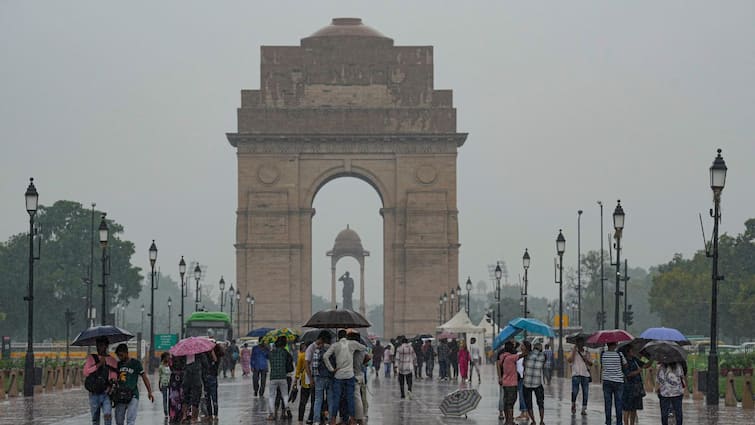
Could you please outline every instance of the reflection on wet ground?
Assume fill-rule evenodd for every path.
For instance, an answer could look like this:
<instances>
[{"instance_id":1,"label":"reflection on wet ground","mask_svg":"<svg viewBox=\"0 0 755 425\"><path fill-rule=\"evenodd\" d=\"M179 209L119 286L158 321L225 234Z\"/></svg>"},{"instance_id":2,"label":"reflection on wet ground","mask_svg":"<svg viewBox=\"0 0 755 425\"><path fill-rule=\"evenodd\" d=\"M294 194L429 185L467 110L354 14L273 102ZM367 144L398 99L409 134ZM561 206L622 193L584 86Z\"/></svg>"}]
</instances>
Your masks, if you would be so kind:
<instances>
[{"instance_id":1,"label":"reflection on wet ground","mask_svg":"<svg viewBox=\"0 0 755 425\"><path fill-rule=\"evenodd\" d=\"M394 378L383 378L375 379L374 374L370 376L369 389L369 424L497 424L498 388L493 377L494 371L492 365L484 368L486 374L481 385L475 384L483 398L476 410L470 413L467 419L441 416L438 406L445 395L459 387L459 383L424 380L415 381L412 399L400 400L398 381ZM39 394L32 401L22 398L8 399L0 402L0 425L45 425L49 424L76 425L90 424L87 395L81 388L48 394ZM238 377L234 379L220 379L219 397L220 411L219 424L259 424L267 422L266 400L252 397L250 379ZM570 412L570 381L554 378L551 385L546 387L546 400L545 423L549 425L563 425L604 424L602 388L597 384L591 385L587 416L572 416ZM723 401L718 409L706 407L704 401L684 400L684 422L688 424L755 424L755 411L723 406ZM142 399L139 408L137 424L165 424L159 392L153 405L148 402L142 389ZM644 410L639 412L639 423L660 424L660 411L657 397L651 393L644 400ZM292 409L294 418L296 424L296 410Z\"/></svg>"}]
</instances>

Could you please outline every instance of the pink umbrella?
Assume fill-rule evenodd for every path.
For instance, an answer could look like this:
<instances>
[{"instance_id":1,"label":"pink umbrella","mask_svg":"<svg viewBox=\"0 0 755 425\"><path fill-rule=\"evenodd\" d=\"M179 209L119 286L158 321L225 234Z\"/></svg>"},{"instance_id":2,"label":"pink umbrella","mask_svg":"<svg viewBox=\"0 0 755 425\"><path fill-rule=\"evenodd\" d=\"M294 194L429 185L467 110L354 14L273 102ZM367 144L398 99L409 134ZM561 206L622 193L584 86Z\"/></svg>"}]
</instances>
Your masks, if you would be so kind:
<instances>
[{"instance_id":1,"label":"pink umbrella","mask_svg":"<svg viewBox=\"0 0 755 425\"><path fill-rule=\"evenodd\" d=\"M586 341L586 345L590 347L600 347L606 344L613 343L618 343L624 341L629 341L634 339L634 337L626 331L618 329L606 330L596 332L589 337Z\"/></svg>"},{"instance_id":2,"label":"pink umbrella","mask_svg":"<svg viewBox=\"0 0 755 425\"><path fill-rule=\"evenodd\" d=\"M180 341L168 351L175 356L182 356L198 354L212 350L216 344L212 341L203 337L189 337Z\"/></svg>"}]
</instances>

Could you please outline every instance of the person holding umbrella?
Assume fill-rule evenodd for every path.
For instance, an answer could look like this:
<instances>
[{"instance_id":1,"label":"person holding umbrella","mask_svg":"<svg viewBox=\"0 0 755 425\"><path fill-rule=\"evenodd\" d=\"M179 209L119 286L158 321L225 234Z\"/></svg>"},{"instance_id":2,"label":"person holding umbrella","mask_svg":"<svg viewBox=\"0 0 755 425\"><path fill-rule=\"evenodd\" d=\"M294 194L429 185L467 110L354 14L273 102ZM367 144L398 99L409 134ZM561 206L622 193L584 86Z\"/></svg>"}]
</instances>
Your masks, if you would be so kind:
<instances>
[{"instance_id":1,"label":"person holding umbrella","mask_svg":"<svg viewBox=\"0 0 755 425\"><path fill-rule=\"evenodd\" d=\"M627 362L627 366L625 376L625 381L623 393L622 407L624 416L623 420L626 425L635 425L637 421L637 410L643 410L643 398L645 395L641 374L643 369L651 366L651 362L644 362L636 356L632 344L628 344L621 350L625 355Z\"/></svg>"},{"instance_id":2,"label":"person holding umbrella","mask_svg":"<svg viewBox=\"0 0 755 425\"><path fill-rule=\"evenodd\" d=\"M571 365L572 373L571 410L572 414L576 414L576 403L577 397L581 387L582 393L582 406L581 415L586 417L587 413L586 409L588 403L590 374L589 370L593 363L589 354L584 346L585 338L576 338L575 345L567 360Z\"/></svg>"},{"instance_id":3,"label":"person holding umbrella","mask_svg":"<svg viewBox=\"0 0 755 425\"><path fill-rule=\"evenodd\" d=\"M674 362L672 363L661 363L657 373L656 386L656 391L660 400L661 418L662 425L668 425L668 416L673 411L677 425L681 425L683 421L682 399L686 387L686 383L684 369L681 363Z\"/></svg>"},{"instance_id":4,"label":"person holding umbrella","mask_svg":"<svg viewBox=\"0 0 755 425\"><path fill-rule=\"evenodd\" d=\"M107 336L101 336L96 338L96 344L97 354L92 354L87 357L84 365L83 372L85 379L85 387L89 393L89 400L92 422L93 425L99 425L100 421L100 412L102 412L105 425L111 425L112 421L112 407L108 392L111 387L113 382L117 379L117 360L108 354L108 349L109 341Z\"/></svg>"}]
</instances>

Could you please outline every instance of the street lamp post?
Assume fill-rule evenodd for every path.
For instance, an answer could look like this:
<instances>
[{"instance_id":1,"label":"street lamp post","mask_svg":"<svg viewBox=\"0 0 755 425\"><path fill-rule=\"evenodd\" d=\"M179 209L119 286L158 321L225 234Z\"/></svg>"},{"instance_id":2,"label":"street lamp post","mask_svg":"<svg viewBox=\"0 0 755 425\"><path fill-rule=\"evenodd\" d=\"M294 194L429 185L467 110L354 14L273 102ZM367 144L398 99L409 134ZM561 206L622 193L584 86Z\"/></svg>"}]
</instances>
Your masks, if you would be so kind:
<instances>
[{"instance_id":1,"label":"street lamp post","mask_svg":"<svg viewBox=\"0 0 755 425\"><path fill-rule=\"evenodd\" d=\"M524 318L528 318L528 271L530 264L531 259L527 249L526 248L522 258L523 267L525 272L524 277L524 290L523 294L524 310Z\"/></svg>"},{"instance_id":2,"label":"street lamp post","mask_svg":"<svg viewBox=\"0 0 755 425\"><path fill-rule=\"evenodd\" d=\"M188 294L186 282L185 280L186 266L183 256L182 255L179 265L179 270L181 281L181 309L180 316L181 320L180 333L181 340L185 337L185 333L184 326L185 320L184 316L185 300Z\"/></svg>"},{"instance_id":3,"label":"street lamp post","mask_svg":"<svg viewBox=\"0 0 755 425\"><path fill-rule=\"evenodd\" d=\"M620 298L622 294L620 285L621 277L620 270L621 264L620 260L621 248L621 241L625 218L625 213L618 199L613 215L615 234L614 236L615 240L614 247L616 251L616 277L615 300L615 329L619 329L619 320Z\"/></svg>"},{"instance_id":4,"label":"street lamp post","mask_svg":"<svg viewBox=\"0 0 755 425\"><path fill-rule=\"evenodd\" d=\"M470 314L470 300L471 292L473 284L472 285L471 277L468 276L468 278L465 285L466 287L467 292L466 303L466 310L467 314Z\"/></svg>"},{"instance_id":5,"label":"street lamp post","mask_svg":"<svg viewBox=\"0 0 755 425\"><path fill-rule=\"evenodd\" d=\"M235 297L236 295L237 313L237 336L240 336L240 310L241 312L240 299L241 297L240 292L237 287Z\"/></svg>"},{"instance_id":6,"label":"street lamp post","mask_svg":"<svg viewBox=\"0 0 755 425\"><path fill-rule=\"evenodd\" d=\"M449 317L453 317L454 313L456 295L454 289L450 289L450 300Z\"/></svg>"},{"instance_id":7,"label":"street lamp post","mask_svg":"<svg viewBox=\"0 0 755 425\"><path fill-rule=\"evenodd\" d=\"M251 298L251 319L250 330L253 329L254 329L254 314L255 298L253 295Z\"/></svg>"},{"instance_id":8,"label":"street lamp post","mask_svg":"<svg viewBox=\"0 0 755 425\"><path fill-rule=\"evenodd\" d=\"M597 201L600 208L600 279L601 301L601 308L599 314L598 321L598 325L600 330L604 330L606 321L605 303L604 288L605 283L604 270L604 246L603 242L604 237L603 220L603 206L602 201Z\"/></svg>"},{"instance_id":9,"label":"street lamp post","mask_svg":"<svg viewBox=\"0 0 755 425\"><path fill-rule=\"evenodd\" d=\"M448 307L448 294L445 292L444 291L443 297L443 301L444 309L443 307L444 321L450 320L447 314Z\"/></svg>"},{"instance_id":10,"label":"street lamp post","mask_svg":"<svg viewBox=\"0 0 755 425\"><path fill-rule=\"evenodd\" d=\"M150 291L151 295L150 304L150 329L149 352L149 357L148 370L150 375L154 373L155 366L154 363L154 356L155 352L154 347L154 292L156 288L155 283L155 265L158 251L153 239L149 249L149 259L151 271L150 275L151 279L151 286Z\"/></svg>"},{"instance_id":11,"label":"street lamp post","mask_svg":"<svg viewBox=\"0 0 755 425\"><path fill-rule=\"evenodd\" d=\"M34 261L40 258L34 254L34 221L38 206L38 193L33 183L33 178L30 178L30 182L25 193L25 201L27 213L29 214L29 266L28 292L24 299L28 304L27 341L27 349L25 358L24 377L24 397L34 396L34 362L33 339L33 320L34 316L33 311L34 285Z\"/></svg>"},{"instance_id":12,"label":"street lamp post","mask_svg":"<svg viewBox=\"0 0 755 425\"><path fill-rule=\"evenodd\" d=\"M577 293L578 325L581 326L582 325L581 316L582 309L581 308L581 246L581 217L583 213L583 210L578 210L578 245L577 272Z\"/></svg>"},{"instance_id":13,"label":"street lamp post","mask_svg":"<svg viewBox=\"0 0 755 425\"><path fill-rule=\"evenodd\" d=\"M224 296L225 282L223 277L222 274L219 283L219 288L221 293L220 302L220 311L223 312L224 304Z\"/></svg>"},{"instance_id":14,"label":"street lamp post","mask_svg":"<svg viewBox=\"0 0 755 425\"><path fill-rule=\"evenodd\" d=\"M246 295L246 325L247 329L252 330L252 295L247 292Z\"/></svg>"},{"instance_id":15,"label":"street lamp post","mask_svg":"<svg viewBox=\"0 0 755 425\"><path fill-rule=\"evenodd\" d=\"M564 365L563 358L564 360L563 343L563 257L565 250L566 241L560 228L556 241L557 253L559 258L558 271L558 278L556 282L559 286L559 334L558 363L558 371L559 377L564 377Z\"/></svg>"},{"instance_id":16,"label":"street lamp post","mask_svg":"<svg viewBox=\"0 0 755 425\"><path fill-rule=\"evenodd\" d=\"M438 300L438 324L441 325L443 324L443 296L442 294Z\"/></svg>"},{"instance_id":17,"label":"street lamp post","mask_svg":"<svg viewBox=\"0 0 755 425\"><path fill-rule=\"evenodd\" d=\"M172 333L171 332L171 316L172 300L170 296L169 296L167 301L168 309L168 334Z\"/></svg>"},{"instance_id":18,"label":"street lamp post","mask_svg":"<svg viewBox=\"0 0 755 425\"><path fill-rule=\"evenodd\" d=\"M143 335L144 333L144 319L145 307L143 303L141 306L141 334ZM141 337L143 338L143 336Z\"/></svg>"},{"instance_id":19,"label":"street lamp post","mask_svg":"<svg viewBox=\"0 0 755 425\"><path fill-rule=\"evenodd\" d=\"M548 302L547 306L548 320L549 326L551 322L552 324L552 312L553 308L550 302L549 304Z\"/></svg>"},{"instance_id":20,"label":"street lamp post","mask_svg":"<svg viewBox=\"0 0 755 425\"><path fill-rule=\"evenodd\" d=\"M624 275L622 279L624 283L624 293L623 291L624 299L623 322L624 326L624 330L628 329L629 314L628 313L629 310L628 305L628 281L631 279L628 275L628 262L625 257L624 264Z\"/></svg>"},{"instance_id":21,"label":"street lamp post","mask_svg":"<svg viewBox=\"0 0 755 425\"><path fill-rule=\"evenodd\" d=\"M233 327L233 320L234 302L233 302L235 295L235 291L233 285L231 285L228 292L229 300L229 309L230 313L229 316L231 324L231 330Z\"/></svg>"},{"instance_id":22,"label":"street lamp post","mask_svg":"<svg viewBox=\"0 0 755 425\"><path fill-rule=\"evenodd\" d=\"M501 315L500 308L501 300L500 285L500 281L502 277L502 270L499 263L497 261L496 267L494 273L496 281L496 292L495 297L497 305L496 328L496 336L500 331L500 325Z\"/></svg>"},{"instance_id":23,"label":"street lamp post","mask_svg":"<svg viewBox=\"0 0 755 425\"><path fill-rule=\"evenodd\" d=\"M719 250L719 223L721 219L720 203L722 190L724 189L727 170L727 166L721 155L721 149L717 149L717 155L710 169L710 184L713 194L714 208L709 212L714 221L712 240L712 252L705 252L712 260L712 281L710 347L709 351L708 362L706 401L708 405L718 405L719 401L718 372L717 335L717 287L719 281L724 280L724 276L720 275L718 270Z\"/></svg>"},{"instance_id":24,"label":"street lamp post","mask_svg":"<svg viewBox=\"0 0 755 425\"><path fill-rule=\"evenodd\" d=\"M456 290L457 307L457 311L458 313L461 309L461 289L459 285L458 284Z\"/></svg>"},{"instance_id":25,"label":"street lamp post","mask_svg":"<svg viewBox=\"0 0 755 425\"><path fill-rule=\"evenodd\" d=\"M91 313L93 309L93 289L94 247L94 226L95 212L94 210L96 203L91 204L90 249L90 259L87 282L87 295L86 304L87 310L85 320L85 326L90 327L94 326L95 319ZM87 347L88 353L91 347Z\"/></svg>"},{"instance_id":26,"label":"street lamp post","mask_svg":"<svg viewBox=\"0 0 755 425\"><path fill-rule=\"evenodd\" d=\"M194 269L195 287L195 312L199 310L199 304L201 300L200 289L200 280L202 276L202 271L200 267L198 261Z\"/></svg>"},{"instance_id":27,"label":"street lamp post","mask_svg":"<svg viewBox=\"0 0 755 425\"><path fill-rule=\"evenodd\" d=\"M102 249L102 254L101 258L102 266L102 275L100 287L102 288L101 313L101 325L107 325L107 302L106 287L107 265L108 257L107 252L107 248L109 236L109 230L106 221L106 215L104 212L101 217L101 221L98 229L100 245Z\"/></svg>"}]
</instances>

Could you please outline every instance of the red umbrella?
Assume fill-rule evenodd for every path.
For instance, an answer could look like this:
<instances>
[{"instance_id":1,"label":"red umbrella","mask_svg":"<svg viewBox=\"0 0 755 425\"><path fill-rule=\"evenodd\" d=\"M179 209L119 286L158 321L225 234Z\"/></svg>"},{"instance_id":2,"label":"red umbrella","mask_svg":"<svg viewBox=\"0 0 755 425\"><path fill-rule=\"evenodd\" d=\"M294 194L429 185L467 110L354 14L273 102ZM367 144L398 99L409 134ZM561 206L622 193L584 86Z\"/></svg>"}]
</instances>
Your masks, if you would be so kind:
<instances>
[{"instance_id":1,"label":"red umbrella","mask_svg":"<svg viewBox=\"0 0 755 425\"><path fill-rule=\"evenodd\" d=\"M634 337L626 331L618 329L613 330L605 330L596 332L589 337L586 341L586 345L590 347L600 347L606 344L613 343L618 343L624 341L629 341L634 339Z\"/></svg>"}]
</instances>

